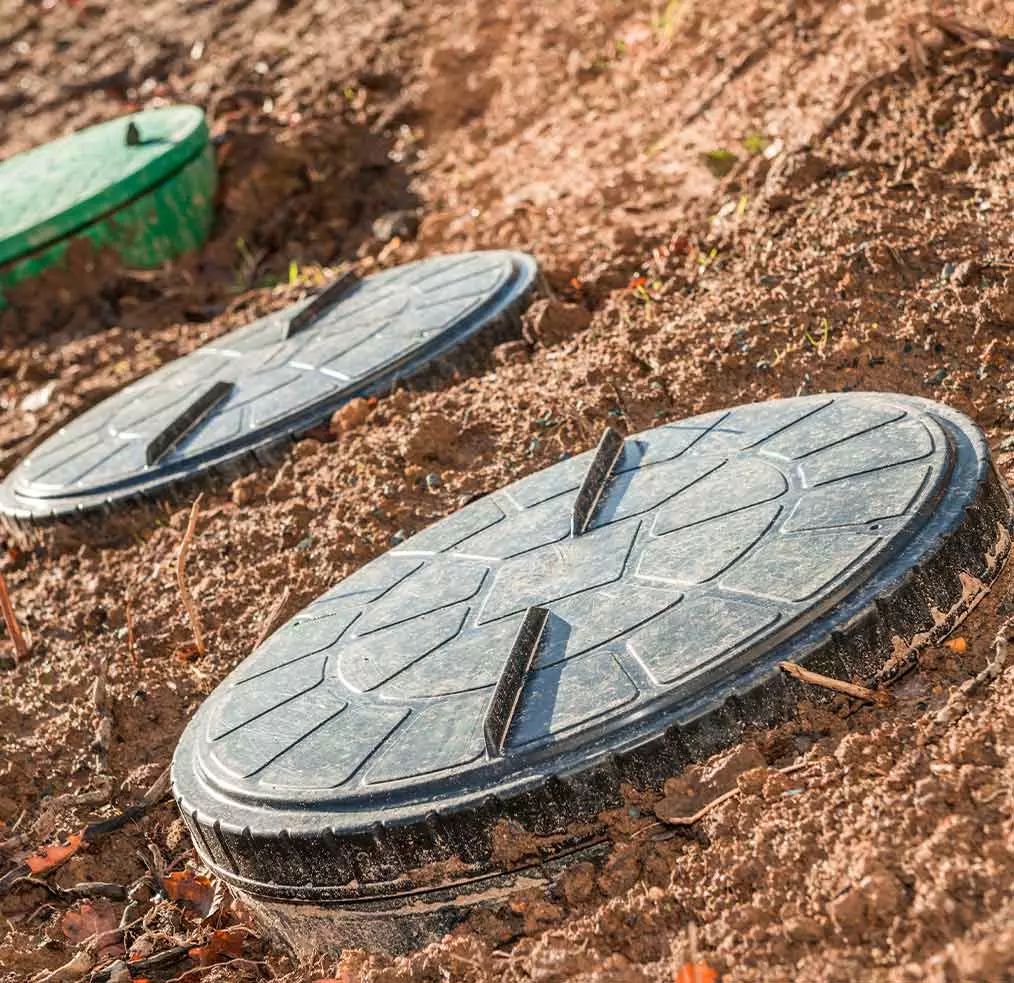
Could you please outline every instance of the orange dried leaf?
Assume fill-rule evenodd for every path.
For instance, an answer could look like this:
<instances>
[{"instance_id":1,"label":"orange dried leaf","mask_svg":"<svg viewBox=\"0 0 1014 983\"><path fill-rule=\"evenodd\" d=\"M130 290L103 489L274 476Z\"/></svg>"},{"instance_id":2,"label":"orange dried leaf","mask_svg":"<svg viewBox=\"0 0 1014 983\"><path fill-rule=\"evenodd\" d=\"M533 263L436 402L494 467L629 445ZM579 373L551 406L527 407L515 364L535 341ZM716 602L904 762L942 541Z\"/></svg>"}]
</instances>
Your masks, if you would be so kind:
<instances>
[{"instance_id":1,"label":"orange dried leaf","mask_svg":"<svg viewBox=\"0 0 1014 983\"><path fill-rule=\"evenodd\" d=\"M214 901L214 886L210 880L189 870L183 870L166 875L162 882L166 896L171 900L179 903L189 911L202 917L206 917L210 911Z\"/></svg>"},{"instance_id":2,"label":"orange dried leaf","mask_svg":"<svg viewBox=\"0 0 1014 983\"><path fill-rule=\"evenodd\" d=\"M719 974L705 962L687 962L675 973L674 983L719 983Z\"/></svg>"},{"instance_id":3,"label":"orange dried leaf","mask_svg":"<svg viewBox=\"0 0 1014 983\"><path fill-rule=\"evenodd\" d=\"M84 842L83 830L82 833L73 834L63 843L51 845L43 848L37 853L25 859L24 864L30 869L33 874L41 874L53 869L63 863L79 849Z\"/></svg>"},{"instance_id":4,"label":"orange dried leaf","mask_svg":"<svg viewBox=\"0 0 1014 983\"><path fill-rule=\"evenodd\" d=\"M956 654L964 654L967 650L967 640L963 637L958 637L948 640L944 643L946 647Z\"/></svg>"},{"instance_id":5,"label":"orange dried leaf","mask_svg":"<svg viewBox=\"0 0 1014 983\"><path fill-rule=\"evenodd\" d=\"M190 662L200 657L201 653L196 643L192 641L179 646L174 650L173 657L177 660L183 662Z\"/></svg>"},{"instance_id":6,"label":"orange dried leaf","mask_svg":"<svg viewBox=\"0 0 1014 983\"><path fill-rule=\"evenodd\" d=\"M188 955L203 967L228 959L240 958L243 954L245 930L230 929L214 931L205 945L190 949Z\"/></svg>"}]
</instances>

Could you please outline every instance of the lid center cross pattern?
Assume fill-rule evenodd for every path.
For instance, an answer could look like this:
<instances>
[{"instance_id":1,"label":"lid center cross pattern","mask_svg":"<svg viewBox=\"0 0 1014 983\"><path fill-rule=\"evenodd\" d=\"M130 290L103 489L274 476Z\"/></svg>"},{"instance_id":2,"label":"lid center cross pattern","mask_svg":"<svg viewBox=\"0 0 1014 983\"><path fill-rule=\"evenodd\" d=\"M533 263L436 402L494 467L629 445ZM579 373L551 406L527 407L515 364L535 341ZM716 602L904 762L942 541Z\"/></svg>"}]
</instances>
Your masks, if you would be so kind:
<instances>
[{"instance_id":1,"label":"lid center cross pattern","mask_svg":"<svg viewBox=\"0 0 1014 983\"><path fill-rule=\"evenodd\" d=\"M966 598L958 573L991 580L1009 541L1010 499L973 424L950 409L918 399L872 394L836 394L745 406L668 425L627 438L608 430L597 448L486 496L362 568L298 614L234 671L201 708L182 739L174 764L175 791L204 856L233 883L270 898L340 898L455 852L489 865L490 826L502 817L535 817L532 825L555 832L605 806L630 776L664 775L671 766L733 742L743 726L779 716L790 689L776 663L833 654L844 673L873 670L892 653L891 636L950 629ZM642 767L655 753L659 768Z\"/></svg>"},{"instance_id":2,"label":"lid center cross pattern","mask_svg":"<svg viewBox=\"0 0 1014 983\"><path fill-rule=\"evenodd\" d=\"M76 419L20 463L0 486L0 514L29 523L70 516L155 493L208 472L242 470L240 464L327 420L333 411L351 398L383 392L503 319L514 324L533 289L537 272L533 258L521 253L490 251L434 258L386 271L355 283L343 278L315 299L272 314L211 343L132 384Z\"/></svg>"}]
</instances>

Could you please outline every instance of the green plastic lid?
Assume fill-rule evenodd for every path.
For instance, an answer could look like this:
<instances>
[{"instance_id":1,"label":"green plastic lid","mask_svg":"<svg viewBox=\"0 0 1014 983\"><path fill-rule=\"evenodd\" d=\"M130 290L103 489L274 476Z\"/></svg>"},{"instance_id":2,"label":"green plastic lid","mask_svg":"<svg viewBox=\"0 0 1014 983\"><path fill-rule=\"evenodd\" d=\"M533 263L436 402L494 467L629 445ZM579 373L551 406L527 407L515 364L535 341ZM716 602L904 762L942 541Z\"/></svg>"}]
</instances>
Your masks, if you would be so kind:
<instances>
[{"instance_id":1,"label":"green plastic lid","mask_svg":"<svg viewBox=\"0 0 1014 983\"><path fill-rule=\"evenodd\" d=\"M135 113L106 122L0 162L0 265L68 236L159 185L204 150L210 137L202 110L191 106L176 106Z\"/></svg>"}]
</instances>

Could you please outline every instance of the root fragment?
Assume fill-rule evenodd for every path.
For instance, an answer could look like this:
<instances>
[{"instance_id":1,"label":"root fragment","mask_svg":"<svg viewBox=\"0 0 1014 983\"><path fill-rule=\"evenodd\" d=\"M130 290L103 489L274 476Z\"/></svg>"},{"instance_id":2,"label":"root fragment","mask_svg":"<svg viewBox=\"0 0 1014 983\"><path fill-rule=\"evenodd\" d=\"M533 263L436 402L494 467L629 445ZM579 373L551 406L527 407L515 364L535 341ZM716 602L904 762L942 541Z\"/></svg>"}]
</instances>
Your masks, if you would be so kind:
<instances>
[{"instance_id":1,"label":"root fragment","mask_svg":"<svg viewBox=\"0 0 1014 983\"><path fill-rule=\"evenodd\" d=\"M30 648L23 635L18 624L13 608L5 579L0 572L0 607L7 631L13 645L15 654L15 665L27 657Z\"/></svg>"},{"instance_id":2,"label":"root fragment","mask_svg":"<svg viewBox=\"0 0 1014 983\"><path fill-rule=\"evenodd\" d=\"M128 654L133 665L138 665L138 661L135 632L134 628L133 605L133 598L128 596L125 607L125 615L127 634L127 642Z\"/></svg>"},{"instance_id":3,"label":"root fragment","mask_svg":"<svg viewBox=\"0 0 1014 983\"><path fill-rule=\"evenodd\" d=\"M676 817L668 817L662 822L667 826L686 827L694 825L716 808L730 799L739 792L739 787L735 786L710 801L691 815Z\"/></svg>"},{"instance_id":4,"label":"root fragment","mask_svg":"<svg viewBox=\"0 0 1014 983\"><path fill-rule=\"evenodd\" d=\"M888 692L871 689L867 687L841 680L808 670L794 663L788 662L780 662L778 668L802 682L845 694L854 698L882 706L891 704L894 700Z\"/></svg>"},{"instance_id":5,"label":"root fragment","mask_svg":"<svg viewBox=\"0 0 1014 983\"><path fill-rule=\"evenodd\" d=\"M282 613L286 606L290 596L290 589L287 585L282 593L276 601L266 618L255 642L252 651L260 647L271 633L279 620Z\"/></svg>"},{"instance_id":6,"label":"root fragment","mask_svg":"<svg viewBox=\"0 0 1014 983\"><path fill-rule=\"evenodd\" d=\"M194 640L194 645L198 656L204 656L206 649L199 613L188 586L185 569L188 551L195 531L198 518L200 505L203 495L198 495L192 506L187 526L181 543L177 561L177 581L182 600L188 616Z\"/></svg>"},{"instance_id":7,"label":"root fragment","mask_svg":"<svg viewBox=\"0 0 1014 983\"><path fill-rule=\"evenodd\" d=\"M963 24L952 19L939 16L931 16L928 22L949 37L960 42L970 48L994 54L1005 59L1014 59L1014 39L1001 37L989 32Z\"/></svg>"}]
</instances>

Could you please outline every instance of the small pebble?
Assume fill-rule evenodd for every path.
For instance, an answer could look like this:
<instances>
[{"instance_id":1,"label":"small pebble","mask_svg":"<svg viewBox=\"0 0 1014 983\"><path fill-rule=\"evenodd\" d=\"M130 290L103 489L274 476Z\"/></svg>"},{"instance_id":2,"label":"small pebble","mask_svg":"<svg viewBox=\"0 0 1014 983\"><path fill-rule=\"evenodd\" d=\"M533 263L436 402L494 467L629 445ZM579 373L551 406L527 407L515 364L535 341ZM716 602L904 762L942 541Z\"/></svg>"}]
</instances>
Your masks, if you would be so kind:
<instances>
[{"instance_id":1,"label":"small pebble","mask_svg":"<svg viewBox=\"0 0 1014 983\"><path fill-rule=\"evenodd\" d=\"M979 270L978 264L973 260L965 260L953 267L950 276L950 281L959 286L968 284L975 278Z\"/></svg>"},{"instance_id":2,"label":"small pebble","mask_svg":"<svg viewBox=\"0 0 1014 983\"><path fill-rule=\"evenodd\" d=\"M375 220L372 227L373 234L379 240L385 243L395 238L406 240L414 239L419 227L419 218L414 212L402 210L385 213Z\"/></svg>"},{"instance_id":3,"label":"small pebble","mask_svg":"<svg viewBox=\"0 0 1014 983\"><path fill-rule=\"evenodd\" d=\"M984 139L1001 129L1003 125L1002 121L989 109L982 109L973 116L971 122L971 129L976 138L980 139Z\"/></svg>"}]
</instances>

